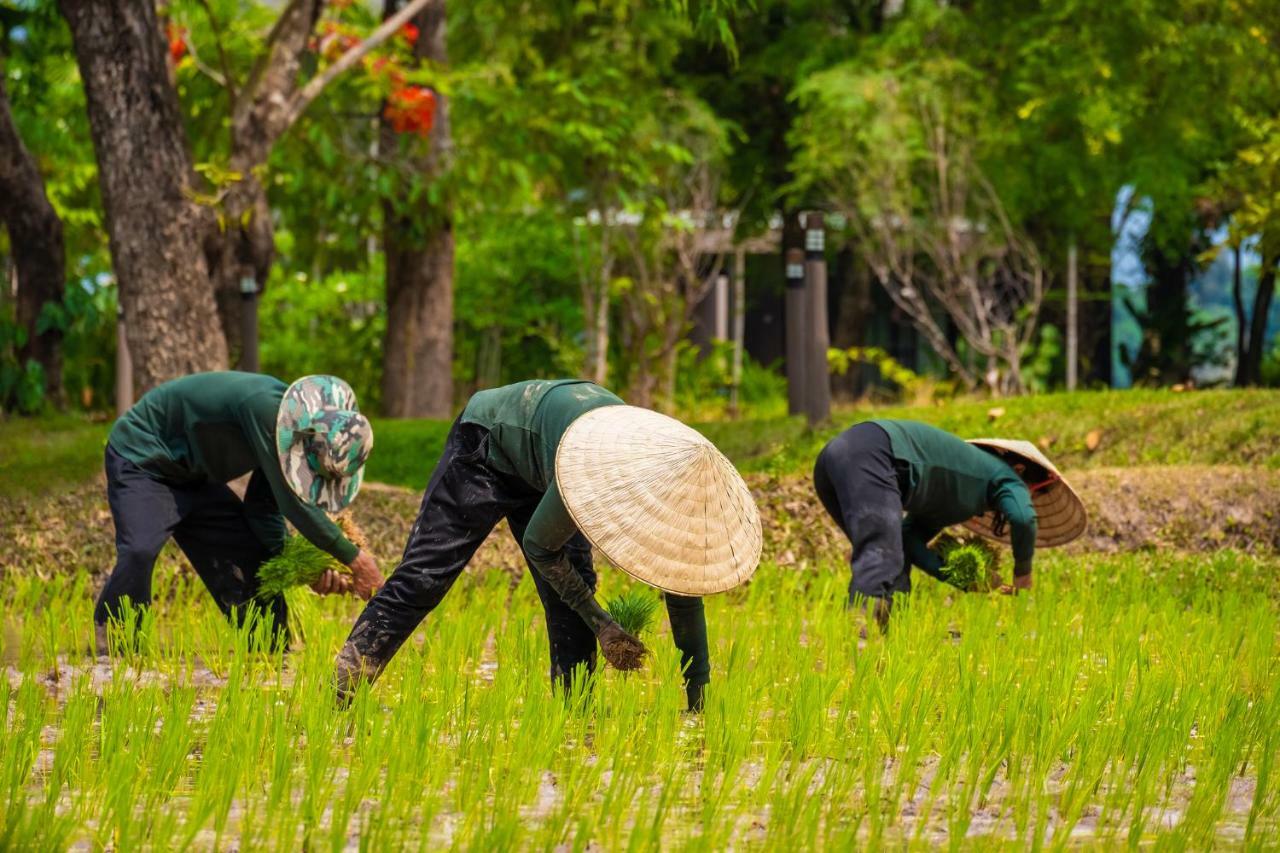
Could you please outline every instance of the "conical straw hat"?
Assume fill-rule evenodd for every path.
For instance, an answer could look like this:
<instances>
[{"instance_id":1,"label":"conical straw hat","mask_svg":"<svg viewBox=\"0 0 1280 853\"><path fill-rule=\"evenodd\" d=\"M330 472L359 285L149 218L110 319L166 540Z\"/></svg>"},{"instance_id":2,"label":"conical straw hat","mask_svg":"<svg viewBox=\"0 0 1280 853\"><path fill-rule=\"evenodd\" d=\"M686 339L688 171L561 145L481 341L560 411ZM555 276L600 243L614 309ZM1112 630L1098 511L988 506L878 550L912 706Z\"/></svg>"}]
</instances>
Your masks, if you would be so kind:
<instances>
[{"instance_id":1,"label":"conical straw hat","mask_svg":"<svg viewBox=\"0 0 1280 853\"><path fill-rule=\"evenodd\" d=\"M563 435L556 456L556 480L566 507L580 530L613 564L644 583L675 594L702 596L725 591L748 581L758 565L763 542L758 510L744 481L730 462L701 434L670 417L632 406L618 405L594 409L576 419Z\"/></svg>"},{"instance_id":2,"label":"conical straw hat","mask_svg":"<svg viewBox=\"0 0 1280 853\"><path fill-rule=\"evenodd\" d=\"M1032 503L1037 515L1037 530L1036 545L1046 547L1064 545L1083 534L1087 526L1086 510L1079 496L1054 465L1035 445L1027 441L996 439L973 439L968 442L979 447L992 449L1012 463L1018 460L1007 457L1019 457L1042 467L1056 478L1056 482L1032 492ZM995 513L989 512L963 523L965 527L994 540L1008 543L1011 537L1008 531L998 537L994 535Z\"/></svg>"}]
</instances>

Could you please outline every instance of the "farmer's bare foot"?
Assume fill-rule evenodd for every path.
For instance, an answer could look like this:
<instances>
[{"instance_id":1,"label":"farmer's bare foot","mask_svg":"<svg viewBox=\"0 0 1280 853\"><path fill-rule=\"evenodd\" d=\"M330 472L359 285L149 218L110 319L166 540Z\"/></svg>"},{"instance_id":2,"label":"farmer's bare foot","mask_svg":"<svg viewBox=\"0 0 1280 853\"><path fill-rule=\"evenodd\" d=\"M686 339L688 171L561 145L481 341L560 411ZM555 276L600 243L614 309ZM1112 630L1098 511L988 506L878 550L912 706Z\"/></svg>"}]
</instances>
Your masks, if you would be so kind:
<instances>
[{"instance_id":1,"label":"farmer's bare foot","mask_svg":"<svg viewBox=\"0 0 1280 853\"><path fill-rule=\"evenodd\" d=\"M607 625L598 635L598 639L602 653L608 663L619 670L628 671L639 669L648 651L641 641L624 631L615 621Z\"/></svg>"}]
</instances>

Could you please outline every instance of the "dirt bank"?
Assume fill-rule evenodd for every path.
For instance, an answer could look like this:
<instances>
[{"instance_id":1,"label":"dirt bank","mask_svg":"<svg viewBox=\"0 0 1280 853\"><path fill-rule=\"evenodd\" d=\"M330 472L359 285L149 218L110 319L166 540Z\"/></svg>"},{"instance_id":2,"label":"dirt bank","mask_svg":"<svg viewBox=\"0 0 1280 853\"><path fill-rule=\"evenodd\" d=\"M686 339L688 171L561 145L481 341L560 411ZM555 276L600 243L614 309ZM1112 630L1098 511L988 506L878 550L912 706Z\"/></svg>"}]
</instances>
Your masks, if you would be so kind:
<instances>
[{"instance_id":1,"label":"dirt bank","mask_svg":"<svg viewBox=\"0 0 1280 853\"><path fill-rule=\"evenodd\" d=\"M1126 551L1156 548L1195 551L1229 548L1258 552L1280 552L1280 473L1233 466L1181 466L1093 469L1067 475L1084 496L1090 513L1090 530L1070 550ZM11 571L43 573L81 571L98 574L110 568L113 558L113 528L100 478L56 497L25 502L0 497L0 575ZM818 559L843 559L848 547L842 535L827 518L805 478L752 475L747 479L759 504L765 529L765 558L782 565L802 567ZM418 508L420 495L405 489L368 483L354 506L354 515L366 532L385 571L394 566ZM484 545L473 565L477 570L500 568L517 576L526 570L520 553L503 523ZM163 560L178 560L171 544Z\"/></svg>"}]
</instances>

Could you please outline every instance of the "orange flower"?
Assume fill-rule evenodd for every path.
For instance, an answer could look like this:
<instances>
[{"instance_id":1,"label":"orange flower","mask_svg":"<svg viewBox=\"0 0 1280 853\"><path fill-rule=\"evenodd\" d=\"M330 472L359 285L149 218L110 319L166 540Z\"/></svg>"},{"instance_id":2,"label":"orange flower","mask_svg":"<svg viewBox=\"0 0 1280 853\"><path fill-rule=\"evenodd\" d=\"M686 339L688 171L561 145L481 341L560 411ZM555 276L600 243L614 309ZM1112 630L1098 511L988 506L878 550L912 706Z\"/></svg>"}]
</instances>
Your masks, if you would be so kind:
<instances>
[{"instance_id":1,"label":"orange flower","mask_svg":"<svg viewBox=\"0 0 1280 853\"><path fill-rule=\"evenodd\" d=\"M171 22L166 25L166 34L168 41L168 50L170 62L176 65L187 52L187 46L185 40L186 29Z\"/></svg>"},{"instance_id":2,"label":"orange flower","mask_svg":"<svg viewBox=\"0 0 1280 853\"><path fill-rule=\"evenodd\" d=\"M407 22L401 28L400 33L411 46L416 45L420 32L419 28L411 22Z\"/></svg>"},{"instance_id":3,"label":"orange flower","mask_svg":"<svg viewBox=\"0 0 1280 853\"><path fill-rule=\"evenodd\" d=\"M418 86L409 86L391 91L384 112L385 117L397 133L413 133L423 138L428 138L433 127L436 104L436 97L429 88Z\"/></svg>"}]
</instances>

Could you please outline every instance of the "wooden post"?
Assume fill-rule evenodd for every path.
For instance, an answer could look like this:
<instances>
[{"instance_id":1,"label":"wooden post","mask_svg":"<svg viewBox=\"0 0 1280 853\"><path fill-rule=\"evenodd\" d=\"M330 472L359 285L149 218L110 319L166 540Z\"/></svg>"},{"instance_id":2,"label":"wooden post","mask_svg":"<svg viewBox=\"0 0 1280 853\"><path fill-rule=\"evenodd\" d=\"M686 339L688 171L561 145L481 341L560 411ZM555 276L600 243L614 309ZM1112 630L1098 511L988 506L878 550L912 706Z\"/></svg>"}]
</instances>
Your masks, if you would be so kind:
<instances>
[{"instance_id":1,"label":"wooden post","mask_svg":"<svg viewBox=\"0 0 1280 853\"><path fill-rule=\"evenodd\" d=\"M1077 264L1077 246L1073 237L1068 250L1066 344L1066 384L1068 392L1076 390L1078 379L1078 287Z\"/></svg>"},{"instance_id":2,"label":"wooden post","mask_svg":"<svg viewBox=\"0 0 1280 853\"><path fill-rule=\"evenodd\" d=\"M742 374L744 351L745 325L745 251L739 246L734 254L732 312L732 331L733 353L729 408L730 416L737 417L739 413L739 394Z\"/></svg>"},{"instance_id":3,"label":"wooden post","mask_svg":"<svg viewBox=\"0 0 1280 853\"><path fill-rule=\"evenodd\" d=\"M807 367L807 413L809 425L813 426L828 420L830 413L830 384L828 358L829 336L827 302L827 266L825 256L825 233L822 213L808 213L805 224L805 276L808 306L809 332Z\"/></svg>"},{"instance_id":4,"label":"wooden post","mask_svg":"<svg viewBox=\"0 0 1280 853\"><path fill-rule=\"evenodd\" d=\"M805 282L805 255L803 249L789 249L786 254L786 282L785 327L786 364L788 384L788 414L795 415L806 413L807 409L806 367L807 313Z\"/></svg>"},{"instance_id":5,"label":"wooden post","mask_svg":"<svg viewBox=\"0 0 1280 853\"><path fill-rule=\"evenodd\" d=\"M259 372L258 299L258 285L253 275L246 275L240 279L240 290L243 303L241 314L241 332L242 350L239 361L239 369L246 372Z\"/></svg>"},{"instance_id":6,"label":"wooden post","mask_svg":"<svg viewBox=\"0 0 1280 853\"><path fill-rule=\"evenodd\" d=\"M115 394L117 415L122 416L134 403L133 381L133 369L131 357L128 346L123 308L118 308L117 319L117 345Z\"/></svg>"}]
</instances>

